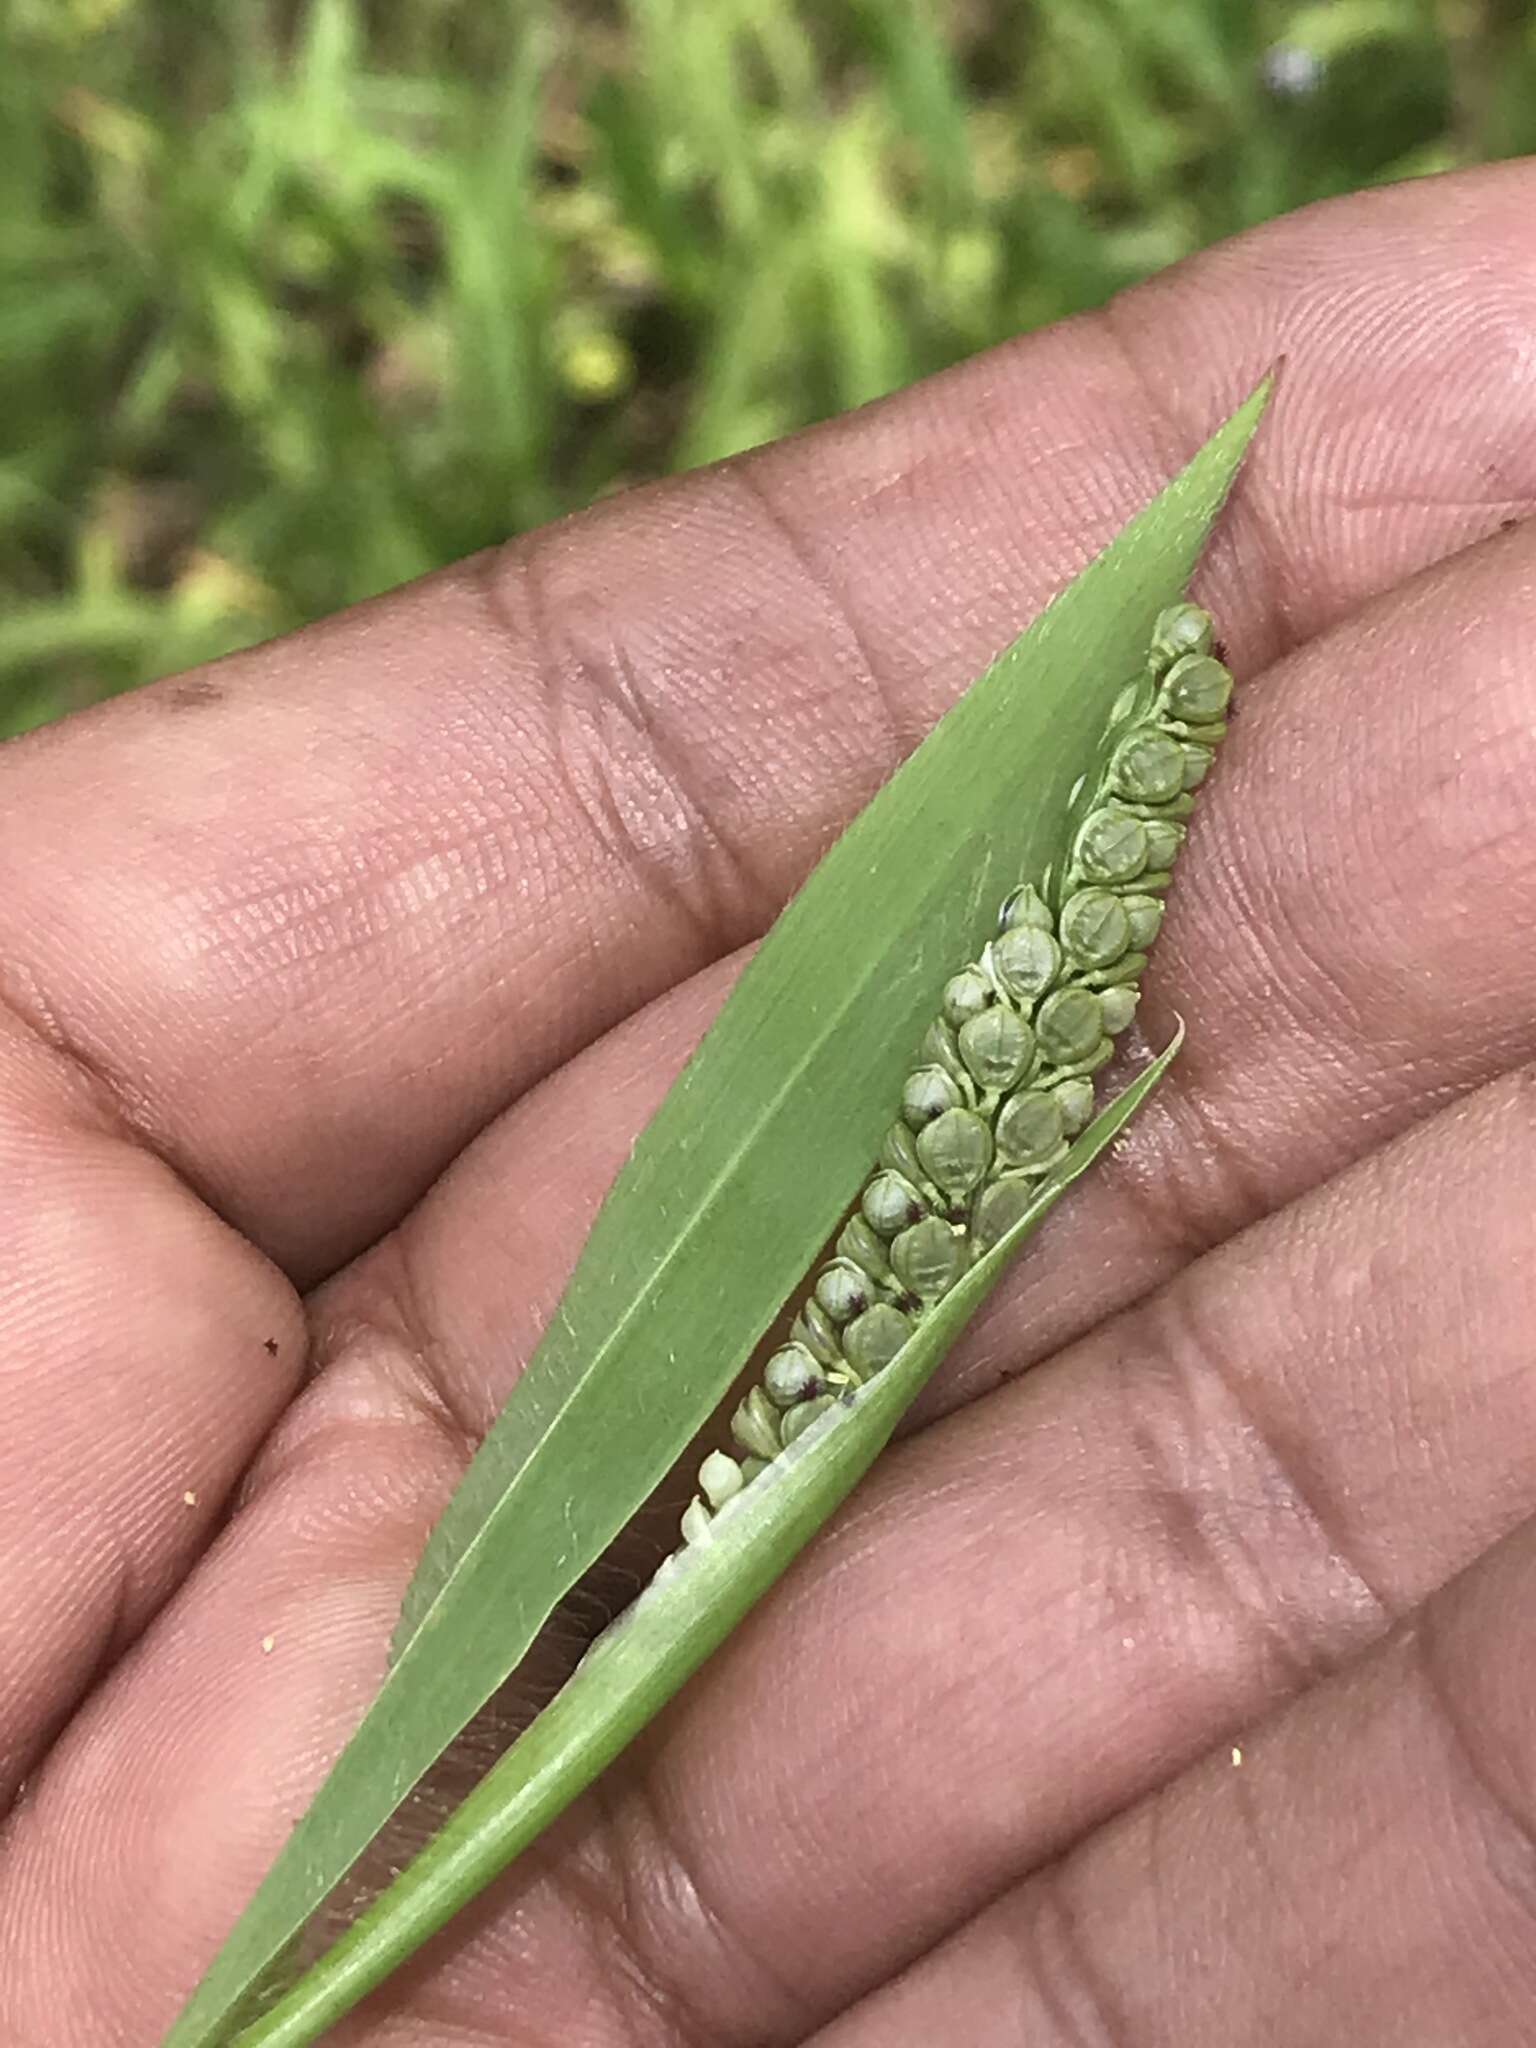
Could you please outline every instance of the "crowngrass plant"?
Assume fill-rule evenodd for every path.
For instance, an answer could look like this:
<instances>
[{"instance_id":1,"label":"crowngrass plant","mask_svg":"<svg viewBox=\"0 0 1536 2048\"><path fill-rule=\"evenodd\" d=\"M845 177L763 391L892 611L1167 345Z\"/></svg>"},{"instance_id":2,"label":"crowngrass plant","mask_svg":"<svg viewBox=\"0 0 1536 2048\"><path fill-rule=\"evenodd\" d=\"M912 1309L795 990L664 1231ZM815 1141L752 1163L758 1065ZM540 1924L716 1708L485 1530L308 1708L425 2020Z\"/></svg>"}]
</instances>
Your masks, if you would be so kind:
<instances>
[{"instance_id":1,"label":"crowngrass plant","mask_svg":"<svg viewBox=\"0 0 1536 2048\"><path fill-rule=\"evenodd\" d=\"M296 2048L315 2039L476 1895L610 1763L785 1570L871 1463L1018 1247L1131 1118L1174 1056L1180 1034L1096 1117L1093 1081L1129 1022L1183 825L1220 733L1231 678L1211 653L1207 616L1179 599L1269 396L1267 379L1185 468L978 678L842 835L775 923L617 1177L546 1333L431 1536L408 1590L380 1691L168 2037L168 2048ZM291 1961L308 1922L425 1772L513 1669L548 1616L668 1475L832 1236L837 1246L734 1422L744 1458L706 1457L678 1550L424 1848L295 1983Z\"/></svg>"}]
</instances>

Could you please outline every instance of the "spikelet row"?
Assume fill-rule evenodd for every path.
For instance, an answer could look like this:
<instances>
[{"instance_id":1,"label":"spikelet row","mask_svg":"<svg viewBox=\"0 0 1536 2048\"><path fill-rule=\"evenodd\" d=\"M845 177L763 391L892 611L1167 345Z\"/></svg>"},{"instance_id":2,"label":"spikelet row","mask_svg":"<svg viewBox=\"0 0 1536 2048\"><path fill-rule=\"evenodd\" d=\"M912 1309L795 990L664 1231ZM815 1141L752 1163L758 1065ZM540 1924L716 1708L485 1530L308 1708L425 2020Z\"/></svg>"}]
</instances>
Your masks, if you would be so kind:
<instances>
[{"instance_id":1,"label":"spikelet row","mask_svg":"<svg viewBox=\"0 0 1536 2048\"><path fill-rule=\"evenodd\" d=\"M872 1175L783 1344L733 1416L732 1433L744 1456L713 1452L700 1466L699 1491L681 1519L686 1542L708 1540L711 1520L837 1399L884 1369L935 1305L1023 1212L1095 1113L1095 1076L1129 1023L1192 801L1222 734L1233 679L1212 652L1212 620L1194 605L1178 604L1159 615L1144 675L1120 697L1109 728L1118 735L1096 786L1076 790L1069 854L1061 874L1016 889L1001 907L996 934L978 959L950 978Z\"/></svg>"}]
</instances>

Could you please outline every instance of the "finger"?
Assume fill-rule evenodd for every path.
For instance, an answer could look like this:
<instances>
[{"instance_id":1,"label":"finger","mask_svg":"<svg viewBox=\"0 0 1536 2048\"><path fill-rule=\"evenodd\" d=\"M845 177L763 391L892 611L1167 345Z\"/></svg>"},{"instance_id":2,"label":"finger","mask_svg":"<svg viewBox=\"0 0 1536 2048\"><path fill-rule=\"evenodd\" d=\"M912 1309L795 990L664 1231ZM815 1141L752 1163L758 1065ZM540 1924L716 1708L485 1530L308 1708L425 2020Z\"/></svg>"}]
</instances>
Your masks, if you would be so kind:
<instances>
[{"instance_id":1,"label":"finger","mask_svg":"<svg viewBox=\"0 0 1536 2048\"><path fill-rule=\"evenodd\" d=\"M1536 368L1526 247L1533 172L1516 166L1364 196L1269 227L1087 320L1028 339L855 417L717 471L628 498L302 635L95 713L8 750L0 774L0 952L21 1014L105 1078L135 1121L216 1207L300 1277L329 1270L394 1219L492 1112L626 1011L761 929L831 836L980 665L1160 482L1281 349L1292 359L1209 584L1243 664L1253 666L1404 573L1526 509L1536 474L1536 436L1513 429Z\"/></svg>"},{"instance_id":2,"label":"finger","mask_svg":"<svg viewBox=\"0 0 1536 2048\"><path fill-rule=\"evenodd\" d=\"M488 2042L794 2040L1105 1814L1362 1645L1532 1507L1533 1410L1522 1335L1536 1307L1529 1250L1536 1088L1506 1081L1203 1261L1152 1305L889 1455L843 1519L597 1797L486 1902L482 1940L441 1943L403 2007L425 2044L451 2025ZM28 1998L84 2023L120 1987L106 1974L145 1902L122 1874L151 1867L156 1840L198 1844L159 1875L132 2016L151 2035L227 1924L378 1678L384 1630L420 1537L415 1486L448 1449L420 1409L378 1410L364 1349L313 1387L262 1456L258 1496L195 1584L62 1743L12 1830L7 1880ZM76 1839L68 1814L103 1816Z\"/></svg>"},{"instance_id":3,"label":"finger","mask_svg":"<svg viewBox=\"0 0 1536 2048\"><path fill-rule=\"evenodd\" d=\"M199 1552L245 1462L298 1383L307 1353L302 1308L282 1275L191 1196L162 1163L126 1136L108 1104L65 1059L45 1051L0 1015L0 1398L0 1810L81 1691L129 1644Z\"/></svg>"},{"instance_id":4,"label":"finger","mask_svg":"<svg viewBox=\"0 0 1536 2048\"><path fill-rule=\"evenodd\" d=\"M1085 2041L1210 2048L1257 2040L1287 2048L1357 2039L1417 2048L1524 2042L1536 2031L1536 1896L1530 1879L1536 1836L1536 1736L1522 1618L1536 1595L1536 1533L1528 1528L1441 1595L1367 1663L1302 1700L1274 1725L1244 1738L1003 1899L907 1975L816 2036L817 2048L869 2048L897 2041L963 2039L970 2048L1080 2048Z\"/></svg>"}]
</instances>

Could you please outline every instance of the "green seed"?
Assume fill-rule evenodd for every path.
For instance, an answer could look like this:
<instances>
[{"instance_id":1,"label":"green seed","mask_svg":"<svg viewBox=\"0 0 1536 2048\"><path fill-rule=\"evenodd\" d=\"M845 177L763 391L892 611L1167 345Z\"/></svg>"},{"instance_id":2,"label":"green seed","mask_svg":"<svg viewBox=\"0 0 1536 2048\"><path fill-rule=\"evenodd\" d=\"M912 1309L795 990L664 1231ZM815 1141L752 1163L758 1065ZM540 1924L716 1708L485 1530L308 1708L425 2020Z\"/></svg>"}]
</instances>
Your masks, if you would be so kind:
<instances>
[{"instance_id":1,"label":"green seed","mask_svg":"<svg viewBox=\"0 0 1536 2048\"><path fill-rule=\"evenodd\" d=\"M868 1309L851 1324L845 1333L844 1351L850 1365L864 1375L873 1375L889 1364L911 1335L913 1326L909 1318L890 1305L879 1303Z\"/></svg>"},{"instance_id":2,"label":"green seed","mask_svg":"<svg viewBox=\"0 0 1536 2048\"><path fill-rule=\"evenodd\" d=\"M834 1404L835 1397L827 1395L800 1404L785 1416L783 1428L783 1436L786 1447L793 1442L822 1414L826 1413Z\"/></svg>"},{"instance_id":3,"label":"green seed","mask_svg":"<svg viewBox=\"0 0 1536 2048\"><path fill-rule=\"evenodd\" d=\"M1134 950L1143 951L1150 946L1157 936L1164 913L1164 906L1156 897L1132 893L1121 899L1129 923L1129 943Z\"/></svg>"},{"instance_id":4,"label":"green seed","mask_svg":"<svg viewBox=\"0 0 1536 2048\"><path fill-rule=\"evenodd\" d=\"M1212 764L1214 756L1210 748L1190 740L1182 747L1182 789L1187 792L1196 789L1204 779Z\"/></svg>"},{"instance_id":5,"label":"green seed","mask_svg":"<svg viewBox=\"0 0 1536 2048\"><path fill-rule=\"evenodd\" d=\"M762 1386L770 1401L779 1409L786 1409L825 1390L819 1363L805 1346L795 1342L782 1347L772 1354L763 1371Z\"/></svg>"},{"instance_id":6,"label":"green seed","mask_svg":"<svg viewBox=\"0 0 1536 2048\"><path fill-rule=\"evenodd\" d=\"M1146 967L1147 955L1142 952L1127 952L1110 966L1082 970L1077 979L1084 985L1096 991L1134 981Z\"/></svg>"},{"instance_id":7,"label":"green seed","mask_svg":"<svg viewBox=\"0 0 1536 2048\"><path fill-rule=\"evenodd\" d=\"M1090 1057L1103 1034L1101 1000L1091 991L1077 986L1069 986L1056 991L1045 1000L1037 1019L1037 1038L1041 1051L1056 1065L1071 1065Z\"/></svg>"},{"instance_id":8,"label":"green seed","mask_svg":"<svg viewBox=\"0 0 1536 2048\"><path fill-rule=\"evenodd\" d=\"M1104 889L1091 888L1075 893L1062 908L1060 925L1063 947L1075 963L1084 966L1105 966L1126 953L1130 943L1131 927L1127 910L1118 897Z\"/></svg>"},{"instance_id":9,"label":"green seed","mask_svg":"<svg viewBox=\"0 0 1536 2048\"><path fill-rule=\"evenodd\" d=\"M903 1286L925 1303L939 1299L960 1278L968 1262L964 1236L938 1217L929 1217L906 1230L893 1242L890 1255L892 1267Z\"/></svg>"},{"instance_id":10,"label":"green seed","mask_svg":"<svg viewBox=\"0 0 1536 2048\"><path fill-rule=\"evenodd\" d=\"M702 1460L699 1472L699 1485L711 1508L716 1511L743 1489L744 1481L740 1465L723 1451L713 1451Z\"/></svg>"},{"instance_id":11,"label":"green seed","mask_svg":"<svg viewBox=\"0 0 1536 2048\"><path fill-rule=\"evenodd\" d=\"M887 1280L889 1276L885 1245L861 1214L855 1215L845 1225L837 1240L836 1249L839 1255L862 1269L877 1281Z\"/></svg>"},{"instance_id":12,"label":"green seed","mask_svg":"<svg viewBox=\"0 0 1536 2048\"><path fill-rule=\"evenodd\" d=\"M987 1126L980 1116L963 1108L950 1111L925 1128L916 1141L919 1157L928 1176L945 1193L953 1198L965 1196L981 1182L992 1159L992 1138Z\"/></svg>"},{"instance_id":13,"label":"green seed","mask_svg":"<svg viewBox=\"0 0 1536 2048\"><path fill-rule=\"evenodd\" d=\"M913 1135L904 1123L896 1123L889 1127L883 1140L879 1157L881 1166L901 1174L911 1183L921 1181L923 1174ZM875 1227L879 1227L874 1218L869 1218Z\"/></svg>"},{"instance_id":14,"label":"green seed","mask_svg":"<svg viewBox=\"0 0 1536 2048\"><path fill-rule=\"evenodd\" d=\"M873 1231L883 1239L892 1238L927 1214L927 1206L909 1180L901 1174L887 1170L876 1175L866 1188L861 1199L862 1213Z\"/></svg>"},{"instance_id":15,"label":"green seed","mask_svg":"<svg viewBox=\"0 0 1536 2048\"><path fill-rule=\"evenodd\" d=\"M956 1028L980 1014L996 1001L995 990L986 976L978 968L967 968L952 977L945 987L942 1000L942 1010L945 1021Z\"/></svg>"},{"instance_id":16,"label":"green seed","mask_svg":"<svg viewBox=\"0 0 1536 2048\"><path fill-rule=\"evenodd\" d=\"M984 1251L997 1244L1030 1207L1039 1194L1040 1183L1025 1176L1009 1175L990 1184L983 1193L977 1205L973 1222L973 1232L978 1248Z\"/></svg>"},{"instance_id":17,"label":"green seed","mask_svg":"<svg viewBox=\"0 0 1536 2048\"><path fill-rule=\"evenodd\" d=\"M930 1025L924 1037L921 1050L923 1059L927 1062L938 1066L958 1082L963 1082L965 1070L959 1055L954 1031L941 1018Z\"/></svg>"},{"instance_id":18,"label":"green seed","mask_svg":"<svg viewBox=\"0 0 1536 2048\"><path fill-rule=\"evenodd\" d=\"M1126 812L1106 807L1090 816L1080 833L1076 853L1077 864L1091 881L1111 883L1131 880L1147 866L1150 839L1143 821Z\"/></svg>"},{"instance_id":19,"label":"green seed","mask_svg":"<svg viewBox=\"0 0 1536 2048\"><path fill-rule=\"evenodd\" d=\"M737 1407L732 1419L731 1431L737 1441L746 1451L770 1461L782 1447L780 1418L762 1387L754 1387Z\"/></svg>"},{"instance_id":20,"label":"green seed","mask_svg":"<svg viewBox=\"0 0 1536 2048\"><path fill-rule=\"evenodd\" d=\"M1010 997L1023 1004L1030 1004L1049 987L1059 971L1061 960L1060 949L1051 934L1033 925L1024 925L1010 930L992 943L990 950L990 962L999 984Z\"/></svg>"},{"instance_id":21,"label":"green seed","mask_svg":"<svg viewBox=\"0 0 1536 2048\"><path fill-rule=\"evenodd\" d=\"M964 1097L958 1082L943 1065L930 1065L917 1068L908 1078L903 1088L902 1110L905 1120L913 1130L919 1129L950 1108L963 1106Z\"/></svg>"},{"instance_id":22,"label":"green seed","mask_svg":"<svg viewBox=\"0 0 1536 2048\"><path fill-rule=\"evenodd\" d=\"M1109 785L1117 794L1133 802L1156 803L1168 801L1179 794L1184 785L1184 751L1177 740L1154 729L1146 729L1131 736L1117 749L1110 767Z\"/></svg>"},{"instance_id":23,"label":"green seed","mask_svg":"<svg viewBox=\"0 0 1536 2048\"><path fill-rule=\"evenodd\" d=\"M739 1462L744 1482L749 1484L767 1470L770 1461L754 1456L748 1456Z\"/></svg>"},{"instance_id":24,"label":"green seed","mask_svg":"<svg viewBox=\"0 0 1536 2048\"><path fill-rule=\"evenodd\" d=\"M1154 626L1150 647L1151 663L1159 673L1177 663L1182 657L1206 655L1212 645L1213 627L1209 614L1193 604L1180 603L1169 607L1159 614Z\"/></svg>"},{"instance_id":25,"label":"green seed","mask_svg":"<svg viewBox=\"0 0 1536 2048\"><path fill-rule=\"evenodd\" d=\"M791 1339L803 1345L821 1365L831 1368L841 1363L841 1350L836 1329L817 1301L813 1298L805 1302L791 1325Z\"/></svg>"},{"instance_id":26,"label":"green seed","mask_svg":"<svg viewBox=\"0 0 1536 2048\"><path fill-rule=\"evenodd\" d=\"M1117 1035L1129 1025L1137 1006L1139 992L1134 985L1118 985L1105 990L1100 999L1103 1030L1111 1036Z\"/></svg>"},{"instance_id":27,"label":"green seed","mask_svg":"<svg viewBox=\"0 0 1536 2048\"><path fill-rule=\"evenodd\" d=\"M1032 884L1025 884L1010 894L1000 909L999 918L999 933L1005 933L1011 930L1031 928L1047 932L1051 932L1053 921L1051 911L1043 896Z\"/></svg>"},{"instance_id":28,"label":"green seed","mask_svg":"<svg viewBox=\"0 0 1536 2048\"><path fill-rule=\"evenodd\" d=\"M998 1004L960 1027L958 1038L959 1052L975 1082L986 1091L998 1092L1013 1086L1028 1067L1034 1052L1034 1036L1028 1024L1009 1006Z\"/></svg>"},{"instance_id":29,"label":"green seed","mask_svg":"<svg viewBox=\"0 0 1536 2048\"><path fill-rule=\"evenodd\" d=\"M1065 1127L1062 1109L1053 1092L1026 1090L1012 1097L1004 1104L998 1119L996 1139L997 1156L1008 1166L1038 1170L1054 1162L1063 1148Z\"/></svg>"},{"instance_id":30,"label":"green seed","mask_svg":"<svg viewBox=\"0 0 1536 2048\"><path fill-rule=\"evenodd\" d=\"M1221 662L1204 655L1186 655L1173 665L1164 680L1164 691L1169 715L1186 724L1203 725L1222 719L1229 702L1233 684L1231 674Z\"/></svg>"},{"instance_id":31,"label":"green seed","mask_svg":"<svg viewBox=\"0 0 1536 2048\"><path fill-rule=\"evenodd\" d=\"M1098 1043L1091 1053L1082 1060L1074 1063L1073 1071L1079 1074L1088 1075L1095 1073L1114 1057L1115 1047L1113 1040L1106 1035Z\"/></svg>"},{"instance_id":32,"label":"green seed","mask_svg":"<svg viewBox=\"0 0 1536 2048\"><path fill-rule=\"evenodd\" d=\"M711 1535L710 1525L711 1517L702 1500L696 1496L684 1512L679 1526L685 1543L692 1545L707 1541Z\"/></svg>"},{"instance_id":33,"label":"green seed","mask_svg":"<svg viewBox=\"0 0 1536 2048\"><path fill-rule=\"evenodd\" d=\"M1185 827L1171 819L1150 819L1145 822L1147 849L1147 865L1153 872L1164 873L1171 867L1185 836Z\"/></svg>"},{"instance_id":34,"label":"green seed","mask_svg":"<svg viewBox=\"0 0 1536 2048\"><path fill-rule=\"evenodd\" d=\"M831 1321L838 1326L845 1324L869 1306L873 1291L870 1277L859 1267L847 1259L836 1259L823 1268L815 1284L815 1297Z\"/></svg>"},{"instance_id":35,"label":"green seed","mask_svg":"<svg viewBox=\"0 0 1536 2048\"><path fill-rule=\"evenodd\" d=\"M1085 1077L1078 1076L1059 1083L1052 1092L1061 1114L1064 1132L1069 1137L1075 1136L1087 1127L1093 1116L1095 1105L1095 1094L1092 1082Z\"/></svg>"}]
</instances>

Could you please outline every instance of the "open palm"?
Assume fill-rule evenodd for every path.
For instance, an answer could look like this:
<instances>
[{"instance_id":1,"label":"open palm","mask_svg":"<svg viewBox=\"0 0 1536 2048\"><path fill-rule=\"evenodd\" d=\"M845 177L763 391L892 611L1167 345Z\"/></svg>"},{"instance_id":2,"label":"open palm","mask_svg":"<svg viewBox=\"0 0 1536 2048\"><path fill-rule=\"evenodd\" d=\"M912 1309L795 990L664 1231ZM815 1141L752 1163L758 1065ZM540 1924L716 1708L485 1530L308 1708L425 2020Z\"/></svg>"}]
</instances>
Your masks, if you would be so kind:
<instances>
[{"instance_id":1,"label":"open palm","mask_svg":"<svg viewBox=\"0 0 1536 2048\"><path fill-rule=\"evenodd\" d=\"M1515 2043L1536 2034L1536 1716L1521 1629L1536 1600L1536 1095L1524 1065L1536 1052L1536 529L1519 524L1536 494L1536 168L1513 166L1336 202L1219 249L1115 303L785 445L622 499L327 624L17 742L0 765L0 1951L0 2038L8 2048L145 2048L159 2039L379 1682L392 1615L427 1531L538 1335L607 1183L757 935L833 834L978 668L1175 468L1279 353L1283 385L1200 585L1244 685L1242 709L1192 836L1147 996L1189 1016L1191 1046L1120 1152L1059 1210L879 1470L714 1663L562 1826L335 2037L380 2048L956 2048Z\"/></svg>"}]
</instances>

